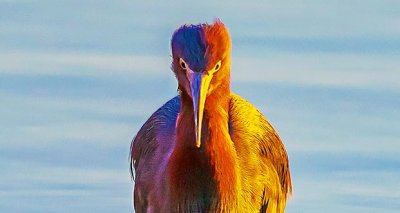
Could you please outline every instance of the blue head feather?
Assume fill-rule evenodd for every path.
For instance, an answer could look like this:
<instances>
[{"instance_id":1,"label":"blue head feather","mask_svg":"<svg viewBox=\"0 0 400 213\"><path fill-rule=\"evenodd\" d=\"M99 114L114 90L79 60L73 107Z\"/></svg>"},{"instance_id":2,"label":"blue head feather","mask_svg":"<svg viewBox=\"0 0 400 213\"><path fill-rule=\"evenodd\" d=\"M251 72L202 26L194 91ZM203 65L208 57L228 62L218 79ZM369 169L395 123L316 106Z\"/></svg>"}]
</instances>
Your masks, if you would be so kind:
<instances>
[{"instance_id":1,"label":"blue head feather","mask_svg":"<svg viewBox=\"0 0 400 213\"><path fill-rule=\"evenodd\" d=\"M208 61L205 54L207 47L206 38L205 40L204 24L198 25L185 25L180 28L176 30L172 37L171 44L172 52L174 59L181 58L185 60L189 65L192 70L197 71L203 71L206 67Z\"/></svg>"}]
</instances>

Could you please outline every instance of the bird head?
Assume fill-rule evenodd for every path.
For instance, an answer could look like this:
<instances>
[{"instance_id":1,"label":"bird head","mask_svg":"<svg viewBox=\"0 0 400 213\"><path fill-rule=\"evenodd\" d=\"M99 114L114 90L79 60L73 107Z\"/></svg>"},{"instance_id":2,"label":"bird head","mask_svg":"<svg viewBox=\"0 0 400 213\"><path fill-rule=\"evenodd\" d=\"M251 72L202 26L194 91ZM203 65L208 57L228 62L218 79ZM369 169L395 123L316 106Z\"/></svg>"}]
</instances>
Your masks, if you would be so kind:
<instances>
[{"instance_id":1,"label":"bird head","mask_svg":"<svg viewBox=\"0 0 400 213\"><path fill-rule=\"evenodd\" d=\"M200 148L201 142L201 133L204 107L207 97L222 88L229 88L230 68L230 54L231 44L228 31L224 25L220 20L216 20L213 24L185 25L176 30L172 37L171 43L172 55L173 58L172 67L178 82L179 88L183 94L192 100L193 106L196 140L196 146Z\"/></svg>"}]
</instances>

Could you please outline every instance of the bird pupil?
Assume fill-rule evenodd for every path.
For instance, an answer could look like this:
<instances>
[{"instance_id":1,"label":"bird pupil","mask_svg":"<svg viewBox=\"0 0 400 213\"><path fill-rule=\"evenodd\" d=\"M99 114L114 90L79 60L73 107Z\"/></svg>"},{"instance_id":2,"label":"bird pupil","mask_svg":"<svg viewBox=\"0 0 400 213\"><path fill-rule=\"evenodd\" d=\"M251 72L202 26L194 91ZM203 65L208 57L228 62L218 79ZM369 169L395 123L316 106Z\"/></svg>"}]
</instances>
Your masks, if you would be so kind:
<instances>
[{"instance_id":1,"label":"bird pupil","mask_svg":"<svg viewBox=\"0 0 400 213\"><path fill-rule=\"evenodd\" d=\"M181 64L182 68L186 68L186 64L183 62L181 62Z\"/></svg>"}]
</instances>

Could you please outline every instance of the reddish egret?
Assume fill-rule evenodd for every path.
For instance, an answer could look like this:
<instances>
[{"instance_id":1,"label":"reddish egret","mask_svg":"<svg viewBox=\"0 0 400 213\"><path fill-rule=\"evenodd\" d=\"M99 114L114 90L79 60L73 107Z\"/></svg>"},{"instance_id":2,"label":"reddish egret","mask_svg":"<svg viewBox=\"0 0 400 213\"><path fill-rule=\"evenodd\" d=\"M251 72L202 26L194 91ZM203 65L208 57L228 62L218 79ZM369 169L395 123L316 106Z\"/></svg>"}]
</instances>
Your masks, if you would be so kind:
<instances>
[{"instance_id":1,"label":"reddish egret","mask_svg":"<svg viewBox=\"0 0 400 213\"><path fill-rule=\"evenodd\" d=\"M211 24L185 25L176 30L171 40L172 56L172 69L177 79L179 95L169 101L155 112L142 127L131 144L131 169L135 171L134 206L136 212L266 212L284 212L287 197L291 194L292 189L287 152L277 133L262 114L246 100L230 91L230 53L231 45L228 29L218 20Z\"/></svg>"}]
</instances>

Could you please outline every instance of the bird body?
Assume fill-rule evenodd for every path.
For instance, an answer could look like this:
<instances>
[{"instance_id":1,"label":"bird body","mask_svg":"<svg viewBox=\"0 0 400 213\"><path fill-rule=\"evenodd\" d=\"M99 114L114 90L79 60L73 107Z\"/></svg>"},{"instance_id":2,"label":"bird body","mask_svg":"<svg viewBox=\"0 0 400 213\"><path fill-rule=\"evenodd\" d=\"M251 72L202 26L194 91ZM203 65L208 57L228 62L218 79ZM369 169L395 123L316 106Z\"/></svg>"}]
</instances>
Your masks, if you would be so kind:
<instances>
[{"instance_id":1,"label":"bird body","mask_svg":"<svg viewBox=\"0 0 400 213\"><path fill-rule=\"evenodd\" d=\"M284 146L276 132L261 113L247 101L230 91L229 76L230 72L230 41L226 28L219 20L212 25L186 25L177 30L172 38L173 62L173 69L178 80L180 95L170 100L153 114L138 132L131 145L131 163L135 173L134 203L136 212L280 212L284 212L287 197L291 192L291 184L288 159Z\"/></svg>"}]
</instances>

